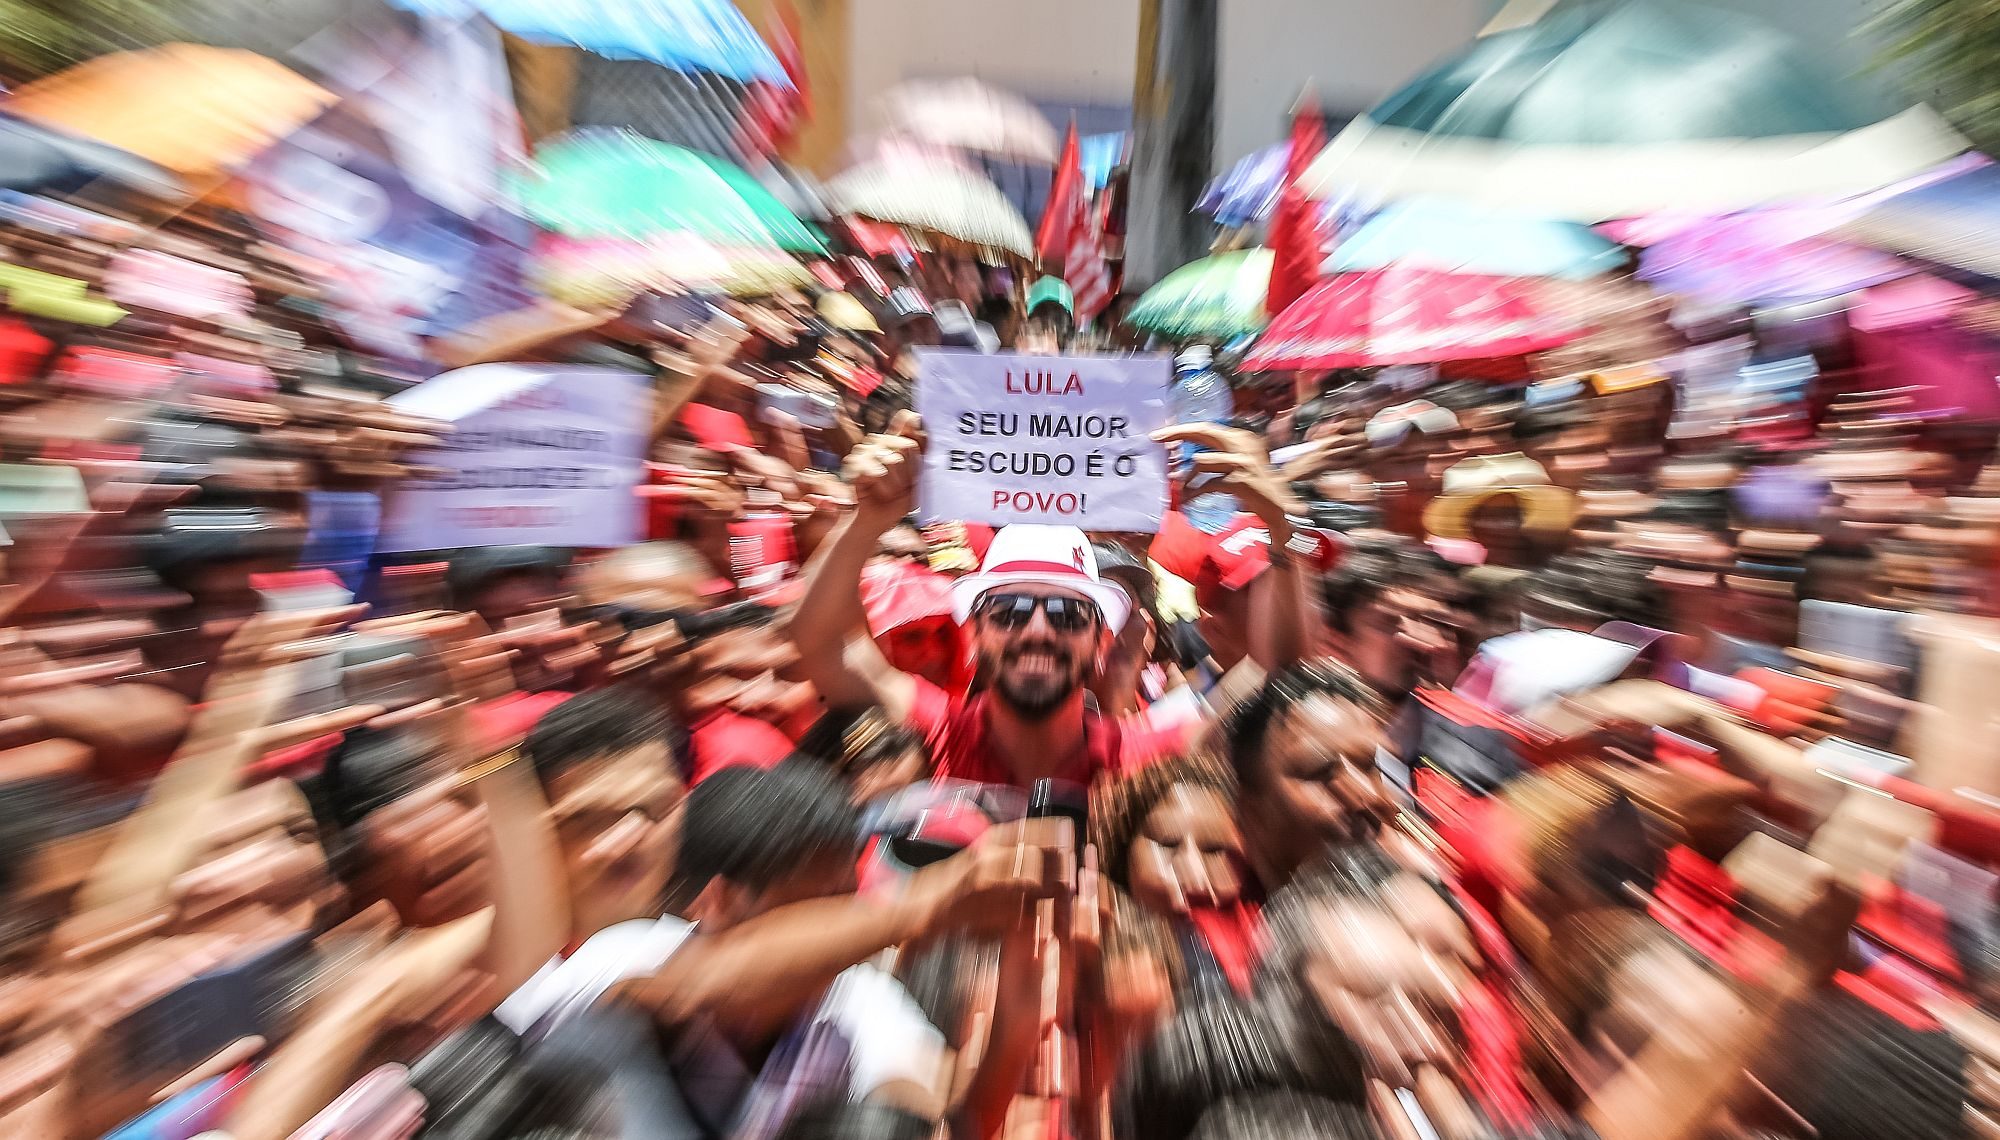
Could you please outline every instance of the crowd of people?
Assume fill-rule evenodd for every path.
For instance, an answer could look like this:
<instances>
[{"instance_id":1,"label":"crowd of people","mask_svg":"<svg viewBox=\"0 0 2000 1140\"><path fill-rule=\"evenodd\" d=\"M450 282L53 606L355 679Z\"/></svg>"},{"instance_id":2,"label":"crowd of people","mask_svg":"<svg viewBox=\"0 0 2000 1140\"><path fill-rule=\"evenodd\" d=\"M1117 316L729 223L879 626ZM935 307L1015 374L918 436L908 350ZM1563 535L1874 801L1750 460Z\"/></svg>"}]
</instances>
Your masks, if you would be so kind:
<instances>
[{"instance_id":1,"label":"crowd of people","mask_svg":"<svg viewBox=\"0 0 2000 1140\"><path fill-rule=\"evenodd\" d=\"M919 513L918 349L1122 352L1129 329L1078 333L1062 283L1003 280L941 253L916 266L857 265L845 288L673 305L648 296L590 311L532 303L430 345L439 360L589 362L653 376L645 543L608 551L486 546L383 560L355 537L443 427L391 411L311 348L310 314L253 246L189 220L155 232L156 254L253 284L240 302L178 309L191 269L114 327L80 335L25 312L14 323L0 515L8 533L0 740L0 1135L30 1137L283 1137L1234 1138L1934 1138L1996 1135L1993 874L2000 820L1985 680L1995 675L1993 431L1907 414L1906 394L1816 383L1778 414L1697 406L1685 379L1639 366L1512 383L1365 372L1235 377L1233 419L1167 428L1179 489L1233 497L1239 512L1214 534L1170 507L1156 535L936 521ZM100 287L112 247L17 232L15 260Z\"/></svg>"}]
</instances>

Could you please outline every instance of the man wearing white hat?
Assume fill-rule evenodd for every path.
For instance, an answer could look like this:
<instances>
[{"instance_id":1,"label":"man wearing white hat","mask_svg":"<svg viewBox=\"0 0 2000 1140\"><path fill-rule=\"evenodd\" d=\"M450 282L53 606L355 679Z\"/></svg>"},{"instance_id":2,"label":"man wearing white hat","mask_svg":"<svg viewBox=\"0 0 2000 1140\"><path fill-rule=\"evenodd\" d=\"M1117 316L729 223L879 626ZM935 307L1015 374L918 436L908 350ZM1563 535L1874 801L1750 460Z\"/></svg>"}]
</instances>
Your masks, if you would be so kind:
<instances>
[{"instance_id":1,"label":"man wearing white hat","mask_svg":"<svg viewBox=\"0 0 2000 1140\"><path fill-rule=\"evenodd\" d=\"M953 584L954 615L966 628L977 656L978 676L973 693L958 697L892 667L868 638L850 636L859 625L858 580L881 535L910 514L922 458L915 417L907 417L894 434L874 437L849 458L857 507L818 553L791 628L803 665L829 708L883 707L890 715L925 735L938 776L1025 787L1044 777L1085 785L1105 771L1127 771L1185 747L1190 726L1144 732L1099 715L1086 703L1086 686L1133 608L1122 588L1100 577L1094 551L1084 532L1073 526L1011 525L996 533L978 572Z\"/></svg>"}]
</instances>

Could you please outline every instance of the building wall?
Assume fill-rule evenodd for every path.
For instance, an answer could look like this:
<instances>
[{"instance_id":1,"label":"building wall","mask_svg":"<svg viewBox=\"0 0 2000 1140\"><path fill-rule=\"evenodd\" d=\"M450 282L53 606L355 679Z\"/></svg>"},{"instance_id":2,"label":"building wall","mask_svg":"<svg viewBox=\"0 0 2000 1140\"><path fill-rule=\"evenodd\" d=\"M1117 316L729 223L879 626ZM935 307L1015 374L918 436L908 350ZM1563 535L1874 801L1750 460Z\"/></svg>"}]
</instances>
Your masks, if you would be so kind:
<instances>
[{"instance_id":1,"label":"building wall","mask_svg":"<svg viewBox=\"0 0 2000 1140\"><path fill-rule=\"evenodd\" d=\"M1222 0L1222 28L1219 58L1216 160L1223 165L1283 138L1289 110L1308 83L1324 108L1343 117L1359 112L1476 33L1496 9L1489 0Z\"/></svg>"},{"instance_id":2,"label":"building wall","mask_svg":"<svg viewBox=\"0 0 2000 1140\"><path fill-rule=\"evenodd\" d=\"M1138 29L1138 0L852 0L847 103L850 141L860 142L880 129L879 97L904 80L973 75L1042 104L1130 107Z\"/></svg>"},{"instance_id":3,"label":"building wall","mask_svg":"<svg viewBox=\"0 0 2000 1140\"><path fill-rule=\"evenodd\" d=\"M875 105L881 94L905 79L972 74L1045 105L1130 106L1140 0L846 0L852 14L846 103L848 140L863 139L882 125ZM1221 0L1215 164L1219 167L1283 137L1288 110L1309 82L1329 112L1357 113L1471 37L1502 7L1501 0ZM1885 0L1697 0L1775 24L1800 39L1810 57L1877 107L1908 101L1879 94L1886 77L1865 70L1875 48L1857 29Z\"/></svg>"}]
</instances>

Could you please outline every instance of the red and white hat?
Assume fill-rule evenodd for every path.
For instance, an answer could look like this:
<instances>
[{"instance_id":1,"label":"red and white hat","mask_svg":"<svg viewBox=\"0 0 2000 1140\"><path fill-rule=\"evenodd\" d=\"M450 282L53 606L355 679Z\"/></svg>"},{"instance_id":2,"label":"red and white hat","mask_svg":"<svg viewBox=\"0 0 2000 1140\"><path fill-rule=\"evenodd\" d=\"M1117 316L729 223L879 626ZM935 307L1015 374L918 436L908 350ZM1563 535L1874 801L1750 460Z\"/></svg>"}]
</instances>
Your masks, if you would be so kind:
<instances>
[{"instance_id":1,"label":"red and white hat","mask_svg":"<svg viewBox=\"0 0 2000 1140\"><path fill-rule=\"evenodd\" d=\"M1099 607L1109 630L1121 629L1132 603L1121 587L1101 579L1094 551L1082 530L1074 526L1015 524L997 530L986 552L979 572L957 580L951 589L955 618L961 623L967 622L978 599L990 591L1010 585L1035 584L1062 587L1081 593Z\"/></svg>"}]
</instances>

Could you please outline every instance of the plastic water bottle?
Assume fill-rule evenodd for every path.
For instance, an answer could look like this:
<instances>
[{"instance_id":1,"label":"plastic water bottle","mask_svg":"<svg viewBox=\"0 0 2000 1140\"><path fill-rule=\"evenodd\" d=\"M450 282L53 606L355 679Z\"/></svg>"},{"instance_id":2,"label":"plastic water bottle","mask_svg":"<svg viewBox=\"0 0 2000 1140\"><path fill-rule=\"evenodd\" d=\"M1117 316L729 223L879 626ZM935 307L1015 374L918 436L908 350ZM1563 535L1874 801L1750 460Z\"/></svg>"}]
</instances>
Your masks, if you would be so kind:
<instances>
[{"instance_id":1,"label":"plastic water bottle","mask_svg":"<svg viewBox=\"0 0 2000 1140\"><path fill-rule=\"evenodd\" d=\"M1176 378L1172 395L1175 424L1180 425L1195 423L1228 424L1234 411L1227 379L1212 368L1212 349L1205 345L1191 345L1176 358ZM1202 493L1185 500L1179 509L1199 531L1210 534L1220 533L1238 513L1238 502L1233 496L1221 493ZM1191 444L1182 444L1179 460L1182 465L1191 463L1201 449Z\"/></svg>"}]
</instances>

